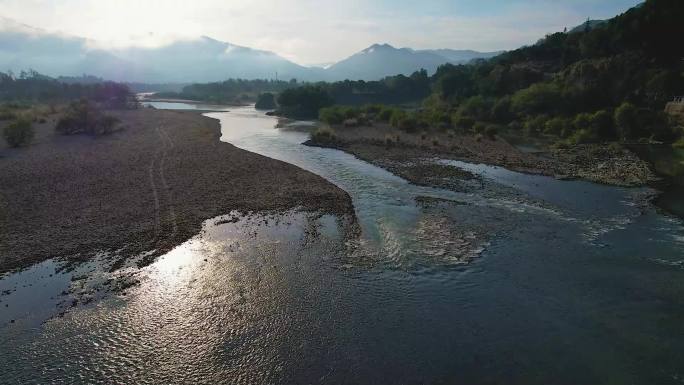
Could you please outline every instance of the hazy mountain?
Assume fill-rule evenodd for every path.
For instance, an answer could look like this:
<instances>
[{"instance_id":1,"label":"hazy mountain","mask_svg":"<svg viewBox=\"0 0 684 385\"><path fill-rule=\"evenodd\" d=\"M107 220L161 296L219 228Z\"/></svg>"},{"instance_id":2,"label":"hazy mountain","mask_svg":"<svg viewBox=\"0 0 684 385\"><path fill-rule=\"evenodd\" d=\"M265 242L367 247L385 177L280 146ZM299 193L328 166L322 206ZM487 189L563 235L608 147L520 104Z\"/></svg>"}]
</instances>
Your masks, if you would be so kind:
<instances>
[{"instance_id":1,"label":"hazy mountain","mask_svg":"<svg viewBox=\"0 0 684 385\"><path fill-rule=\"evenodd\" d=\"M324 67L305 67L285 59L274 53L240 46L206 37L190 40L177 41L171 44L155 48L100 49L96 43L87 39L49 32L0 17L0 71L12 70L17 73L22 70L32 69L50 76L80 77L84 74L116 81L150 83L181 83L221 81L230 78L278 78L287 80L293 78L306 81L355 79L374 80L397 74L410 74L422 68L431 73L440 65L448 62L457 63L467 62L475 58L490 57L496 53L482 53L474 51L397 49L387 44L376 44L342 61Z\"/></svg>"},{"instance_id":2,"label":"hazy mountain","mask_svg":"<svg viewBox=\"0 0 684 385\"><path fill-rule=\"evenodd\" d=\"M94 44L86 39L50 33L18 23L10 19L0 18L0 69L18 72L30 68L50 76L78 76L86 74L117 81L166 83L171 82L206 82L223 80L227 78L274 78L277 72L280 78L288 79L294 77L302 79L317 79L322 69L312 69L295 64L271 52L251 49L204 37L194 40L180 41L158 48L132 48L106 51L92 48Z\"/></svg>"},{"instance_id":3,"label":"hazy mountain","mask_svg":"<svg viewBox=\"0 0 684 385\"><path fill-rule=\"evenodd\" d=\"M452 50L448 49L430 50L415 50L408 48L396 48L388 44L375 44L329 67L326 71L327 77L335 79L374 80L393 75L401 74L408 75L422 68L427 70L430 74L435 72L440 65L447 63L452 63L456 64L468 62L474 59L491 57L495 56L501 52L489 52L485 53L468 50Z\"/></svg>"},{"instance_id":4,"label":"hazy mountain","mask_svg":"<svg viewBox=\"0 0 684 385\"><path fill-rule=\"evenodd\" d=\"M21 24L7 18L0 18L0 69L18 72L30 68L42 73L55 76L60 75L79 75L85 73L95 74L114 78L112 75L115 70L124 72L128 74L134 74L138 72L133 65L104 51L88 49L88 41L85 39L49 33L42 30Z\"/></svg>"}]
</instances>

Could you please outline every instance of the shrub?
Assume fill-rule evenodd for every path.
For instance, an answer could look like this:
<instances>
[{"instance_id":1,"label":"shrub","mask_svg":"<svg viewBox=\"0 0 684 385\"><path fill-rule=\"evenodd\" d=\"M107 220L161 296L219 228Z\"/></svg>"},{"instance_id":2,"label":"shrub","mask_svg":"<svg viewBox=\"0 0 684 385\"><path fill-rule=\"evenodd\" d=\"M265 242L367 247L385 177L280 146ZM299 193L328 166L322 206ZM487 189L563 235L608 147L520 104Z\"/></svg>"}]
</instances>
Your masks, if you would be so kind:
<instances>
[{"instance_id":1,"label":"shrub","mask_svg":"<svg viewBox=\"0 0 684 385\"><path fill-rule=\"evenodd\" d=\"M412 133L416 131L418 127L418 122L415 117L411 116L412 115L408 115L399 120L399 128L403 131L408 133Z\"/></svg>"},{"instance_id":2,"label":"shrub","mask_svg":"<svg viewBox=\"0 0 684 385\"><path fill-rule=\"evenodd\" d=\"M394 109L391 113L391 117L389 118L389 122L393 127L398 128L401 120L406 117L406 112L402 110L396 109Z\"/></svg>"},{"instance_id":3,"label":"shrub","mask_svg":"<svg viewBox=\"0 0 684 385\"><path fill-rule=\"evenodd\" d=\"M540 115L527 120L524 124L523 128L526 135L531 136L536 136L545 129L546 123L548 119L545 115Z\"/></svg>"},{"instance_id":4,"label":"shrub","mask_svg":"<svg viewBox=\"0 0 684 385\"><path fill-rule=\"evenodd\" d=\"M95 127L94 134L98 135L109 134L113 132L120 121L118 118L108 115L104 115L99 119L98 123Z\"/></svg>"},{"instance_id":5,"label":"shrub","mask_svg":"<svg viewBox=\"0 0 684 385\"><path fill-rule=\"evenodd\" d=\"M114 131L119 121L117 118L103 114L97 106L86 100L72 103L67 110L64 116L59 119L55 128L58 133L65 135L82 134L82 133L96 135L108 134Z\"/></svg>"},{"instance_id":6,"label":"shrub","mask_svg":"<svg viewBox=\"0 0 684 385\"><path fill-rule=\"evenodd\" d=\"M334 107L328 107L322 108L319 112L319 118L321 121L331 125L340 124L345 120L344 116L340 112L338 108Z\"/></svg>"},{"instance_id":7,"label":"shrub","mask_svg":"<svg viewBox=\"0 0 684 385\"><path fill-rule=\"evenodd\" d=\"M6 126L3 131L3 136L10 147L18 147L28 145L33 140L35 133L30 121L23 119L19 119Z\"/></svg>"},{"instance_id":8,"label":"shrub","mask_svg":"<svg viewBox=\"0 0 684 385\"><path fill-rule=\"evenodd\" d=\"M576 116L575 117L573 121L573 125L576 130L588 130L591 128L592 120L592 115L587 113L581 113Z\"/></svg>"},{"instance_id":9,"label":"shrub","mask_svg":"<svg viewBox=\"0 0 684 385\"><path fill-rule=\"evenodd\" d=\"M562 136L564 137L569 135L572 129L572 124L569 119L561 117L555 117L545 122L543 133L550 135Z\"/></svg>"},{"instance_id":10,"label":"shrub","mask_svg":"<svg viewBox=\"0 0 684 385\"><path fill-rule=\"evenodd\" d=\"M337 138L333 130L329 128L325 127L324 128L320 128L311 134L311 139L316 142L323 143L336 142Z\"/></svg>"},{"instance_id":11,"label":"shrub","mask_svg":"<svg viewBox=\"0 0 684 385\"><path fill-rule=\"evenodd\" d=\"M390 121L392 116L394 115L395 109L388 107L383 106L376 116L377 120L381 121L382 122L388 122Z\"/></svg>"}]
</instances>

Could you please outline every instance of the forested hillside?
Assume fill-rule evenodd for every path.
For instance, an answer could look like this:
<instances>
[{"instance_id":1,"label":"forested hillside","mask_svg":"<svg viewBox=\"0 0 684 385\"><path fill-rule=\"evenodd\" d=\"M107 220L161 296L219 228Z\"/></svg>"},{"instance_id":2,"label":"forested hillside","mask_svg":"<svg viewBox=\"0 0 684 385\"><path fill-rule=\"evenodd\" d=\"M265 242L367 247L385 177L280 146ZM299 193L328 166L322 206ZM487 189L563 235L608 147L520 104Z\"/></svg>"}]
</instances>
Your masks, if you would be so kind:
<instances>
[{"instance_id":1,"label":"forested hillside","mask_svg":"<svg viewBox=\"0 0 684 385\"><path fill-rule=\"evenodd\" d=\"M544 133L562 138L559 145L619 139L624 141L649 140L672 142L682 136L682 129L663 112L667 102L684 93L684 46L677 41L684 33L684 2L677 0L648 0L643 4L599 25L589 25L574 32L561 32L548 35L535 44L502 54L494 58L467 65L443 65L429 79L418 74L404 79L413 80L413 91L405 92L405 87L383 90L368 88L373 82L356 82L336 83L322 87L336 104L355 105L363 103L395 103L423 97L422 90L432 93L423 103L424 108L413 112L396 111L396 126L450 127L467 131L488 129L492 132L506 127L533 135ZM284 112L311 109L302 107L296 99L289 95L281 100ZM354 110L347 110L347 116L354 116ZM386 92L395 92L394 98Z\"/></svg>"},{"instance_id":2,"label":"forested hillside","mask_svg":"<svg viewBox=\"0 0 684 385\"><path fill-rule=\"evenodd\" d=\"M472 66L442 66L432 80L434 94L425 105L434 111L447 111L457 119L465 117L494 124L505 124L515 128L524 128L530 133L544 132L565 137L571 142L579 142L618 138L628 140L647 138L669 142L681 135L681 129L669 123L663 112L666 103L684 92L684 45L677 44L677 36L684 34L684 2L676 0L650 0L596 27L577 33L555 33L547 36L534 45L505 53L489 61L484 61Z\"/></svg>"}]
</instances>

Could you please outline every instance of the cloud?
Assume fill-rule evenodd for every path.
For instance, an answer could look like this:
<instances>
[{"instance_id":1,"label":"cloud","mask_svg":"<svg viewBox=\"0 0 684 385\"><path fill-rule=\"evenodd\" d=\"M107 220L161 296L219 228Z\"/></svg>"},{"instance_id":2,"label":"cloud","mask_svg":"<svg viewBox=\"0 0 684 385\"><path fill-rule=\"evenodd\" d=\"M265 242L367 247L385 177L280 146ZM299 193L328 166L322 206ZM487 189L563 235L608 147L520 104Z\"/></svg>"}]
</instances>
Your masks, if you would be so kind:
<instances>
[{"instance_id":1,"label":"cloud","mask_svg":"<svg viewBox=\"0 0 684 385\"><path fill-rule=\"evenodd\" d=\"M238 45L273 51L300 63L314 63L336 61L377 42L387 42L394 45L418 48L466 48L483 50L510 49L533 42L547 33L578 24L587 16L609 16L636 4L637 0L572 0L561 2L534 0L480 0L476 2L465 0L425 0L421 2L402 0L391 1L387 0L366 1L362 0L263 0L255 2L216 0L123 0L111 1L89 0L0 0L3 15L51 31L59 31L93 40L95 48L138 46L152 47L166 45L177 39L186 39L206 35Z\"/></svg>"}]
</instances>

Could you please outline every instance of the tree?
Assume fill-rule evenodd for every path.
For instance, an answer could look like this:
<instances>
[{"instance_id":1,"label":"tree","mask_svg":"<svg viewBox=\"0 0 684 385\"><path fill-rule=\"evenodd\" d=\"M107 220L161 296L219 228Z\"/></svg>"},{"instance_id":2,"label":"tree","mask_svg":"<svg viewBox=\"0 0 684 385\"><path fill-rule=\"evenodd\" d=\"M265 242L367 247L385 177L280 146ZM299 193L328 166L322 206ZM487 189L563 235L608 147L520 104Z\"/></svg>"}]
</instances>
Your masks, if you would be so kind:
<instances>
[{"instance_id":1,"label":"tree","mask_svg":"<svg viewBox=\"0 0 684 385\"><path fill-rule=\"evenodd\" d=\"M479 95L478 96L474 96L466 100L459 108L459 113L464 116L469 116L474 118L478 120L488 120L491 108L491 105L483 96Z\"/></svg>"},{"instance_id":2,"label":"tree","mask_svg":"<svg viewBox=\"0 0 684 385\"><path fill-rule=\"evenodd\" d=\"M561 99L561 93L559 87L551 83L537 83L525 89L519 91L512 97L511 106L513 111L522 114L530 115L538 113L547 113L558 110Z\"/></svg>"},{"instance_id":3,"label":"tree","mask_svg":"<svg viewBox=\"0 0 684 385\"><path fill-rule=\"evenodd\" d=\"M282 114L289 117L306 119L317 118L321 108L327 107L333 105L333 99L323 87L319 86L303 86L296 88L288 89L282 92L278 98L278 103Z\"/></svg>"},{"instance_id":4,"label":"tree","mask_svg":"<svg viewBox=\"0 0 684 385\"><path fill-rule=\"evenodd\" d=\"M508 123L513 120L515 116L511 111L511 96L506 96L496 101L492 108L491 113L491 118L500 123Z\"/></svg>"},{"instance_id":5,"label":"tree","mask_svg":"<svg viewBox=\"0 0 684 385\"><path fill-rule=\"evenodd\" d=\"M271 110L277 108L274 95L271 93L267 92L259 95L255 105L255 108L259 110Z\"/></svg>"},{"instance_id":6,"label":"tree","mask_svg":"<svg viewBox=\"0 0 684 385\"><path fill-rule=\"evenodd\" d=\"M30 121L25 119L18 119L4 128L3 135L9 146L16 147L24 146L30 144L35 135L34 130Z\"/></svg>"}]
</instances>

